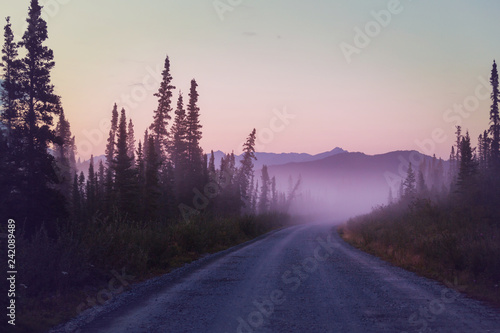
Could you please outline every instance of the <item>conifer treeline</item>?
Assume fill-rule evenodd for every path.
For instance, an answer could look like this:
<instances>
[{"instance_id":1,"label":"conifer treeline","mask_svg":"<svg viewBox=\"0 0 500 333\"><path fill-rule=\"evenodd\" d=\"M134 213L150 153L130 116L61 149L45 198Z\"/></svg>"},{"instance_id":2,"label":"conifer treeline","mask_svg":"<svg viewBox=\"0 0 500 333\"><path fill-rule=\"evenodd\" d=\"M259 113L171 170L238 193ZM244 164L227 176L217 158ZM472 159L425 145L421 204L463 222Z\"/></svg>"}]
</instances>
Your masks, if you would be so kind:
<instances>
[{"instance_id":1,"label":"conifer treeline","mask_svg":"<svg viewBox=\"0 0 500 333\"><path fill-rule=\"evenodd\" d=\"M28 235L43 225L55 230L57 221L85 221L97 214L112 217L116 214L126 215L133 220L168 220L181 217L186 219L201 213L227 216L276 210L285 205L286 198L277 194L274 179L270 179L266 168L262 169L261 188L254 184L255 130L251 132L244 146L244 157L240 165L236 165L234 154L226 155L216 170L213 151L209 161L200 146L202 134L199 116L197 81L191 80L187 104L180 90L175 105L173 100L175 88L170 71L170 59L166 56L160 87L154 95L158 101L151 126L145 131L143 139L136 141L132 119L127 119L126 111L115 104L111 113L111 122L105 153L105 161L96 165L92 155L87 175L77 172L75 159L76 151L75 138L71 133L70 125L63 110L60 97L55 94L49 75L55 64L53 52L44 44L48 37L46 23L41 16L41 7L37 0L32 0L29 10L28 27L20 42L15 42L9 17L4 29L4 43L2 51L1 127L0 144L0 182L2 197L0 204L2 215L24 222ZM57 125L53 123L54 116L60 116ZM24 57L18 57L22 48Z\"/></svg>"},{"instance_id":2,"label":"conifer treeline","mask_svg":"<svg viewBox=\"0 0 500 333\"><path fill-rule=\"evenodd\" d=\"M412 201L419 198L441 199L446 198L458 199L457 203L472 206L480 206L486 209L490 209L493 214L499 213L500 194L498 190L500 183L500 121L499 110L500 94L497 64L494 60L491 72L490 81L492 89L491 98L492 102L490 110L490 127L478 136L478 147L472 147L469 132L463 134L461 126L456 126L456 143L452 146L450 155L448 173L445 174L442 159L437 164L435 157L432 162L430 168L425 161L421 164L417 176L411 164L409 166L406 178L401 184L400 197L403 201ZM427 185L430 181L432 188Z\"/></svg>"}]
</instances>

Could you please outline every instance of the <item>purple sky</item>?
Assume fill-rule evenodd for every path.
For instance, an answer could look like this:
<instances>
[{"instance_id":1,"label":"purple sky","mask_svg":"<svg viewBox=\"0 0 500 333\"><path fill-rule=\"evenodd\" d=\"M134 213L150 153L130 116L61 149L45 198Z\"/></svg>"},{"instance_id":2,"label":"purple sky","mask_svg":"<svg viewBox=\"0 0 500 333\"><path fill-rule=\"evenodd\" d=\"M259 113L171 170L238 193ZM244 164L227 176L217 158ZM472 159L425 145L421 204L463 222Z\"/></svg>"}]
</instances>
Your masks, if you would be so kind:
<instances>
[{"instance_id":1,"label":"purple sky","mask_svg":"<svg viewBox=\"0 0 500 333\"><path fill-rule=\"evenodd\" d=\"M472 141L488 126L489 98L488 83L492 60L500 54L498 39L500 3L490 0L474 1L455 0L431 1L391 0L385 1L319 0L311 2L278 0L274 1L241 0L201 1L188 0L104 1L44 0L50 36L48 46L54 50L56 63L53 79L77 139L80 157L103 154L111 109L115 101L134 119L137 141L151 121L156 102L153 95L159 87L156 77L166 55L170 56L174 83L187 97L190 79L198 80L203 134L202 146L206 150L238 151L246 136L255 127L259 133L258 150L270 152L299 152L318 153L339 146L347 150L374 154L400 149L413 149L447 158L454 138L454 126L459 123L471 132ZM0 8L3 17L11 15L15 34L18 40L24 30L29 0L2 0Z\"/></svg>"}]
</instances>

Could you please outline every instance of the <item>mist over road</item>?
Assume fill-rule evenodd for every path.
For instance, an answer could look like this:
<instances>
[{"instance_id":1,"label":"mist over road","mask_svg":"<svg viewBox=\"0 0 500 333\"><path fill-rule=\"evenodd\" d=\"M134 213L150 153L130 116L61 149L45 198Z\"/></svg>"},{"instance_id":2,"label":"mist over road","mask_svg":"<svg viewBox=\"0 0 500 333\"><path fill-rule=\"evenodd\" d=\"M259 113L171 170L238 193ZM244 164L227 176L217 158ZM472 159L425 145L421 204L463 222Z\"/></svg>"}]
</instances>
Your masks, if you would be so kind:
<instances>
[{"instance_id":1,"label":"mist over road","mask_svg":"<svg viewBox=\"0 0 500 333\"><path fill-rule=\"evenodd\" d=\"M481 303L467 298L440 284L395 267L356 249L343 242L330 225L315 224L296 226L274 232L244 245L204 258L164 276L137 286L120 297L117 301L103 307L97 315L84 314L66 326L52 332L78 331L84 332L332 332L500 332L500 312Z\"/></svg>"}]
</instances>

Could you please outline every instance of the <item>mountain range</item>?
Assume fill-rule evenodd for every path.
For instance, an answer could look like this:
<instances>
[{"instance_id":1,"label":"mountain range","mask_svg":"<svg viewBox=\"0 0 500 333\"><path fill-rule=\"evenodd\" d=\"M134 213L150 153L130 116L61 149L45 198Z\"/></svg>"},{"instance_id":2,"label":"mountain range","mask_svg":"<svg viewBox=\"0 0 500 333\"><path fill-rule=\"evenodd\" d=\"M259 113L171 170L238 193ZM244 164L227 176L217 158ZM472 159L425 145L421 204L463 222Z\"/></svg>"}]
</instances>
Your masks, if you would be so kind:
<instances>
[{"instance_id":1,"label":"mountain range","mask_svg":"<svg viewBox=\"0 0 500 333\"><path fill-rule=\"evenodd\" d=\"M274 165L280 165L290 163L296 163L313 161L320 160L324 158L348 152L341 148L337 147L329 151L318 154L313 155L305 153L279 153L281 154L274 153L256 152L255 155L257 159L253 161L255 171L256 170L260 170L263 165L271 166ZM219 168L221 159L226 155L221 150L214 152L216 168ZM236 164L239 165L239 161L243 160L243 154L239 155L235 155Z\"/></svg>"},{"instance_id":2,"label":"mountain range","mask_svg":"<svg viewBox=\"0 0 500 333\"><path fill-rule=\"evenodd\" d=\"M254 161L254 166L255 170L260 170L263 165L269 165L267 166L285 164L295 162L306 162L323 159L323 158L348 152L338 147L330 151L314 155L303 153L283 153L279 154L273 153L267 153L257 152L255 153L257 160ZM85 160L78 163L77 164L78 173L82 171L87 175L90 162L90 160ZM216 168L220 168L220 161L226 154L219 150L214 152ZM94 165L96 170L101 160L105 163L105 155L94 156ZM242 155L236 155L235 159L238 166L243 157Z\"/></svg>"},{"instance_id":3,"label":"mountain range","mask_svg":"<svg viewBox=\"0 0 500 333\"><path fill-rule=\"evenodd\" d=\"M426 165L436 168L441 162L443 175L447 175L448 162L442 161L440 162L434 158L415 151L395 151L384 154L368 155L359 152L339 154L327 157L320 160L271 166L268 169L269 174L276 178L277 187L281 189L290 188L290 177L293 185L299 178L301 179L300 192L301 198L298 198L295 208L302 213L323 216L332 216L343 218L368 212L375 206L388 203L389 192L392 192L393 197L397 197L401 181L406 177L409 163L412 162L414 173L418 174L420 163L425 161Z\"/></svg>"}]
</instances>

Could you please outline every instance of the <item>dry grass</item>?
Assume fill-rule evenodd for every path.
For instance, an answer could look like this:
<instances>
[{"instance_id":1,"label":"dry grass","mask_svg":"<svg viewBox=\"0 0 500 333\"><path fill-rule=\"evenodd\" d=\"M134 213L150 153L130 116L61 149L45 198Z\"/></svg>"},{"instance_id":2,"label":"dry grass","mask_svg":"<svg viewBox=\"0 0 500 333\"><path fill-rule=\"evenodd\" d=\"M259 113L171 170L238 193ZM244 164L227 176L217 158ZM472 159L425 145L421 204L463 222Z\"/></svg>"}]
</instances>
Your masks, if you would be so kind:
<instances>
[{"instance_id":1,"label":"dry grass","mask_svg":"<svg viewBox=\"0 0 500 333\"><path fill-rule=\"evenodd\" d=\"M378 208L370 214L352 219L339 229L344 239L356 247L380 257L396 265L423 275L452 285L471 296L500 306L500 222L484 212L482 208L471 208L463 209L442 204L438 206L426 200L414 202L409 208L396 205Z\"/></svg>"}]
</instances>

